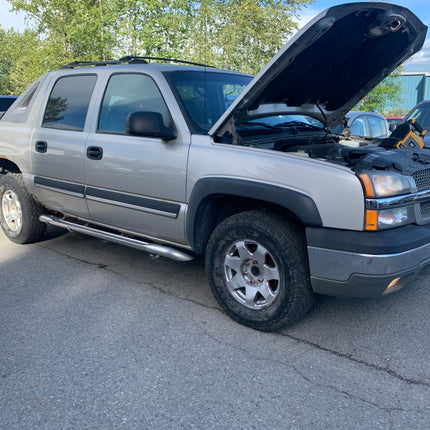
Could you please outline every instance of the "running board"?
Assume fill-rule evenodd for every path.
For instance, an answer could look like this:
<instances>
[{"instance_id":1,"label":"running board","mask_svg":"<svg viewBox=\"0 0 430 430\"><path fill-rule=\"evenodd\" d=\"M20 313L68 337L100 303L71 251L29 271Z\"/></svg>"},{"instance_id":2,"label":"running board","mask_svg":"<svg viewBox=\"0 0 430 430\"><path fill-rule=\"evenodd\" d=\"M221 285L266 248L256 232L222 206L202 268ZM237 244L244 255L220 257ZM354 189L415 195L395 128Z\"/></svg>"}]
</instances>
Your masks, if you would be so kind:
<instances>
[{"instance_id":1,"label":"running board","mask_svg":"<svg viewBox=\"0 0 430 430\"><path fill-rule=\"evenodd\" d=\"M178 261L189 261L193 259L193 257L186 253L170 247L158 244L150 243L134 238L128 237L122 235L104 231L96 228L78 224L55 217L46 215L42 215L39 217L39 221L76 232L88 235L100 239L105 240L127 246L148 252L154 255L166 257Z\"/></svg>"}]
</instances>

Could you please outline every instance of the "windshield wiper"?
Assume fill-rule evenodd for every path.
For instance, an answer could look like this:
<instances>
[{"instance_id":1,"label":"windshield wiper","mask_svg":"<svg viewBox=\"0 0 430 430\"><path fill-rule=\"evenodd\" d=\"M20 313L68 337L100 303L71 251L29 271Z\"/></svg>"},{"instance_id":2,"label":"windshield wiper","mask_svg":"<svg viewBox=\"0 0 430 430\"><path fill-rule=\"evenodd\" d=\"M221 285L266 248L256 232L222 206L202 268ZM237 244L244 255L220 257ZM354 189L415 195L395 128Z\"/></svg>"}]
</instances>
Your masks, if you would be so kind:
<instances>
[{"instance_id":1,"label":"windshield wiper","mask_svg":"<svg viewBox=\"0 0 430 430\"><path fill-rule=\"evenodd\" d=\"M253 126L264 127L269 129L278 131L282 131L282 128L277 125L276 126L264 123L265 122L255 122L251 121L253 122L242 122L237 125L242 126Z\"/></svg>"},{"instance_id":2,"label":"windshield wiper","mask_svg":"<svg viewBox=\"0 0 430 430\"><path fill-rule=\"evenodd\" d=\"M289 127L304 126L308 128L310 128L314 130L323 130L322 128L311 124L300 121L294 120L295 121L290 121L277 124L275 125L278 127Z\"/></svg>"}]
</instances>

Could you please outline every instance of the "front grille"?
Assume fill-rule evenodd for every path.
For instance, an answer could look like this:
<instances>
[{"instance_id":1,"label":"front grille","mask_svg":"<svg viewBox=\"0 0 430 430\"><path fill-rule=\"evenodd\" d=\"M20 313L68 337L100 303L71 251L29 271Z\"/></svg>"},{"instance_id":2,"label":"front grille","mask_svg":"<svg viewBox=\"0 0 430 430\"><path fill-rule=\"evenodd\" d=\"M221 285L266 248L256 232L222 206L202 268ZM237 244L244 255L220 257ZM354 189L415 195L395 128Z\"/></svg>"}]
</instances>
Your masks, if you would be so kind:
<instances>
[{"instance_id":1,"label":"front grille","mask_svg":"<svg viewBox=\"0 0 430 430\"><path fill-rule=\"evenodd\" d=\"M424 169L411 174L416 184L417 190L418 192L430 189L430 169ZM425 201L419 204L419 212L422 218L420 222L417 222L420 224L424 222L428 222L430 218L430 201Z\"/></svg>"},{"instance_id":2,"label":"front grille","mask_svg":"<svg viewBox=\"0 0 430 430\"><path fill-rule=\"evenodd\" d=\"M421 216L424 218L430 217L430 201L428 201L420 204L420 206Z\"/></svg>"},{"instance_id":3,"label":"front grille","mask_svg":"<svg viewBox=\"0 0 430 430\"><path fill-rule=\"evenodd\" d=\"M415 181L417 189L417 191L421 191L425 190L430 189L430 169L426 169L413 173L412 176Z\"/></svg>"}]
</instances>

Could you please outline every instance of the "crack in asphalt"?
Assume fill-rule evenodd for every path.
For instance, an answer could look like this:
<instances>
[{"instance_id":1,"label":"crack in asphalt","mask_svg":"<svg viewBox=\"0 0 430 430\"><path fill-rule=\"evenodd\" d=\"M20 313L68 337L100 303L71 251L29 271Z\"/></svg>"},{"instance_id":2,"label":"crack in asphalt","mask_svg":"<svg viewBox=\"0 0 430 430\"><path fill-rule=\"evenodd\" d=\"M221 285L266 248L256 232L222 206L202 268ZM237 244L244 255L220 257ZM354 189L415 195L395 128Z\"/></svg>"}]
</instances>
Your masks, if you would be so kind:
<instances>
[{"instance_id":1,"label":"crack in asphalt","mask_svg":"<svg viewBox=\"0 0 430 430\"><path fill-rule=\"evenodd\" d=\"M337 357L348 360L357 364L362 365L374 370L385 373L407 384L426 387L430 387L430 383L403 376L389 368L370 363L360 359L354 358L352 354L345 354L320 345L314 342L299 338L284 332L277 333L271 335L279 335L293 340L297 342L328 353ZM130 282L148 286L153 289L169 296L174 297L180 300L192 303L202 307L222 313L223 312L220 308L206 305L195 300L177 295L165 290L161 287L150 282L145 282L133 279L120 272L116 271L106 264L88 261L65 253L56 249L40 244L38 246L55 252L67 258L90 265L109 272L128 280ZM216 341L222 343L219 339L214 338L211 334L198 325L201 330ZM239 350L249 352L228 343L225 344ZM328 388L337 389L328 385ZM275 360L275 362L282 363ZM298 372L299 375L303 376Z\"/></svg>"},{"instance_id":2,"label":"crack in asphalt","mask_svg":"<svg viewBox=\"0 0 430 430\"><path fill-rule=\"evenodd\" d=\"M332 385L317 383L307 376L292 363L263 356L259 356L254 354L249 350L245 348L241 348L236 345L221 340L206 330L201 325L194 321L197 327L210 338L215 341L215 342L239 351L243 352L254 360L267 361L289 367L306 382L310 385L310 390L319 387L332 390L353 400L357 400L376 408L386 413L390 416L392 412L403 412L407 413L414 412L424 412L420 409L410 409L391 407L385 407L360 396L351 393L345 390L342 390ZM329 350L325 349L325 352L330 352ZM293 340L297 340L292 337ZM389 417L387 421L390 421Z\"/></svg>"},{"instance_id":3,"label":"crack in asphalt","mask_svg":"<svg viewBox=\"0 0 430 430\"><path fill-rule=\"evenodd\" d=\"M343 358L356 363L373 369L379 371L384 372L395 378L412 385L417 385L426 387L430 387L430 383L427 382L405 377L401 375L389 368L366 362L366 361L355 358L350 354L345 354L331 349L310 341L296 337L286 333L278 333L282 336L287 337L294 340L298 342L329 353L341 358Z\"/></svg>"},{"instance_id":4,"label":"crack in asphalt","mask_svg":"<svg viewBox=\"0 0 430 430\"><path fill-rule=\"evenodd\" d=\"M140 285L144 285L164 294L178 299L198 305L207 309L220 311L219 307L205 305L205 304L195 300L178 295L164 289L158 285L154 285L154 284L148 281L143 281L137 280L127 276L126 274L116 271L110 266L106 264L102 263L92 262L68 254L53 248L39 244L37 245L41 247L55 252L65 257L75 261L83 263L88 265L93 266L111 273L123 278L130 282L139 284Z\"/></svg>"},{"instance_id":5,"label":"crack in asphalt","mask_svg":"<svg viewBox=\"0 0 430 430\"><path fill-rule=\"evenodd\" d=\"M376 408L390 415L393 412L418 412L416 411L423 412L420 410L409 409L390 407L385 407L378 404L362 397L351 393L345 390L342 390L332 385L328 384L324 384L316 383L306 376L293 365L290 366L296 371L297 375L298 374L311 385L311 389L318 387L326 389L331 389L337 393L345 396L352 400L357 400Z\"/></svg>"}]
</instances>

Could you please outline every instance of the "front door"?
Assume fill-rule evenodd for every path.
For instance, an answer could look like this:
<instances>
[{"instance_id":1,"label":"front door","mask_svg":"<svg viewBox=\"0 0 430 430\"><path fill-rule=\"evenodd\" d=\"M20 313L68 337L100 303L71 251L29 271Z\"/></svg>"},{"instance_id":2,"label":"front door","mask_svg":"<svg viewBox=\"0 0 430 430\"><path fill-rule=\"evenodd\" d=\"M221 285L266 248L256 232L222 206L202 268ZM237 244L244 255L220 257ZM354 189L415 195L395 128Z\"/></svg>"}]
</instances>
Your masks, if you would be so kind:
<instances>
[{"instance_id":1,"label":"front door","mask_svg":"<svg viewBox=\"0 0 430 430\"><path fill-rule=\"evenodd\" d=\"M139 73L118 73L111 76L105 92L100 110L97 131L88 138L86 149L86 195L90 216L95 222L127 231L140 233L147 236L180 242L184 241L184 229L183 216L185 196L186 168L189 143L189 139L180 134L176 140L164 141L159 138L150 138L133 136L125 134L125 122L129 113L141 111L159 112L163 117L165 126L173 127L173 123L169 110L157 86L150 76Z\"/></svg>"}]
</instances>

